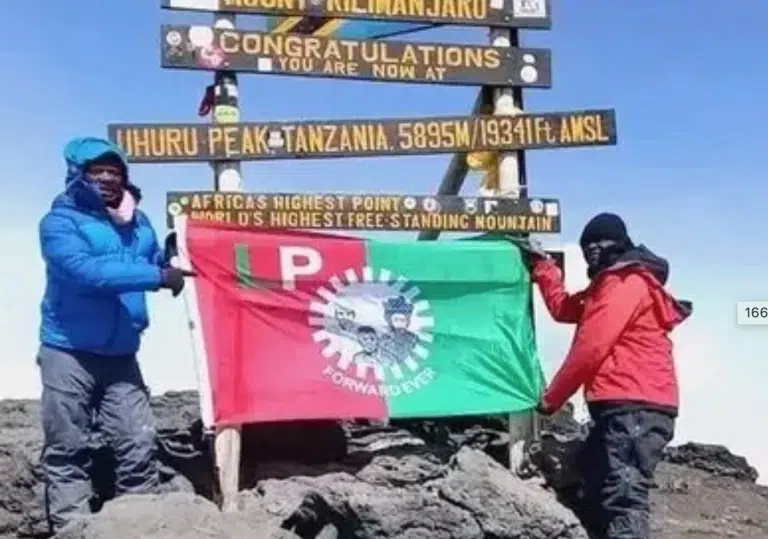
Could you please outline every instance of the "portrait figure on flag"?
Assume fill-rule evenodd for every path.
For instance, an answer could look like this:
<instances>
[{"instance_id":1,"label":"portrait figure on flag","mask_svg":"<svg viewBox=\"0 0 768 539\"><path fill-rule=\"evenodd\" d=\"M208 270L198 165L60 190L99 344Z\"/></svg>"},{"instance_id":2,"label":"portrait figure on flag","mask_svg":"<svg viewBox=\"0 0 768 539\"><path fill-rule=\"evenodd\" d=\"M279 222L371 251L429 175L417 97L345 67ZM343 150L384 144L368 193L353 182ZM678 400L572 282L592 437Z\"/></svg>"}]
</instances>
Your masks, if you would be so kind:
<instances>
[{"instance_id":1,"label":"portrait figure on flag","mask_svg":"<svg viewBox=\"0 0 768 539\"><path fill-rule=\"evenodd\" d=\"M401 363L408 359L419 342L419 337L409 329L414 308L413 304L401 295L383 301L384 317L387 323L387 328L381 339L381 345L382 354L393 362Z\"/></svg>"}]
</instances>

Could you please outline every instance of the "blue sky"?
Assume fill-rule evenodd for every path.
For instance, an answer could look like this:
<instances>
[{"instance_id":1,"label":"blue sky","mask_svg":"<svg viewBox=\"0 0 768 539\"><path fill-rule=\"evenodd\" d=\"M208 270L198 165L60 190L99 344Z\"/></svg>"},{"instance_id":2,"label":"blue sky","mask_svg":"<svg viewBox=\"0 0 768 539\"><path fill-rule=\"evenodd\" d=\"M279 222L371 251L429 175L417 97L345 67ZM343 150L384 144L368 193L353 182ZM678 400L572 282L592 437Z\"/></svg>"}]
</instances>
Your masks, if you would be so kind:
<instances>
[{"instance_id":1,"label":"blue sky","mask_svg":"<svg viewBox=\"0 0 768 539\"><path fill-rule=\"evenodd\" d=\"M765 155L768 150L768 73L766 69L768 4L764 0L619 2L615 0L554 1L553 30L524 32L523 44L553 49L553 89L526 91L526 109L541 111L616 107L619 145L611 148L573 149L528 152L531 194L561 198L565 232L553 242L572 245L589 216L603 209L618 212L628 223L632 236L671 260L671 289L695 303L695 316L676 336L683 398L680 437L728 443L749 456L768 476L768 434L749 432L739 415L768 406L761 390L768 373L768 328L739 328L734 324L737 300L768 299L768 252L762 247L768 223ZM38 1L0 3L0 18L6 22L0 53L4 84L0 88L0 153L6 210L0 223L0 247L9 261L0 277L0 297L11 309L0 333L10 343L0 360L0 396L37 394L34 360L41 278L36 241L36 223L63 183L62 145L72 136L104 133L107 122L196 122L196 108L211 74L159 69L159 24L209 21L211 16L161 11L156 1L114 2L92 0ZM245 121L461 114L468 111L477 89L242 75L241 100ZM429 193L435 190L448 160L447 156L262 163L244 166L246 185L253 190ZM194 384L180 306L156 297L155 326L147 338L143 362L153 388L158 390ZM162 231L164 191L209 188L212 174L206 165L135 165L132 178L145 190L145 208ZM549 372L560 362L571 333L540 316L542 355ZM487 39L485 30L450 28L426 32L413 39L481 43ZM583 272L575 258L569 264L569 283L578 284ZM258 18L242 18L243 27L260 27ZM464 192L475 193L478 178L469 178Z\"/></svg>"}]
</instances>

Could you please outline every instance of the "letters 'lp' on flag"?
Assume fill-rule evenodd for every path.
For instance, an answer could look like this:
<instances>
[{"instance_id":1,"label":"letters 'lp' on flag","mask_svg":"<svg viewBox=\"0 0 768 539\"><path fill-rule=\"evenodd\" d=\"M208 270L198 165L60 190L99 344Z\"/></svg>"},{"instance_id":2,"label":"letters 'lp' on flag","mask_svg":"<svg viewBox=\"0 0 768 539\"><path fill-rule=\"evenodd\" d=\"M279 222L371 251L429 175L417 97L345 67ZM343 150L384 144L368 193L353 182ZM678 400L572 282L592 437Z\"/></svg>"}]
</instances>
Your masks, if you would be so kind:
<instances>
[{"instance_id":1,"label":"letters 'lp' on flag","mask_svg":"<svg viewBox=\"0 0 768 539\"><path fill-rule=\"evenodd\" d=\"M533 409L538 401L543 381L537 355L530 311L529 275L516 246L505 241L384 242L323 234L286 231L255 231L221 224L188 221L185 232L187 257L196 273L195 286L211 388L215 425L296 419L422 417L502 413Z\"/></svg>"}]
</instances>

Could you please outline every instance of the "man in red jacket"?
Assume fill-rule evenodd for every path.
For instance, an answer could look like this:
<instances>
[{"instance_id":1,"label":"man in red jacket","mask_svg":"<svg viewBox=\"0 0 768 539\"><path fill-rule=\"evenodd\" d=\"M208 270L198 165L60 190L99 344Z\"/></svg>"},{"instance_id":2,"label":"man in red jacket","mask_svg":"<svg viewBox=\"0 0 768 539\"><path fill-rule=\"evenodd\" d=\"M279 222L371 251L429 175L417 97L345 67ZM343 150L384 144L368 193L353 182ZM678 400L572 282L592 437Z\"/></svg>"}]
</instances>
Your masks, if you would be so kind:
<instances>
[{"instance_id":1,"label":"man in red jacket","mask_svg":"<svg viewBox=\"0 0 768 539\"><path fill-rule=\"evenodd\" d=\"M561 274L554 262L541 252L534 258L532 278L538 285L549 312L559 322L577 324L570 352L544 394L538 411L548 415L558 410L583 385L593 425L585 445L581 466L585 484L586 502L594 509L595 521L586 523L592 536L602 539L645 539L649 537L649 495L655 469L667 444L672 440L678 408L678 387L669 332L691 314L691 305L672 298L664 288L669 272L668 263L641 245L634 245L621 218L613 214L601 213L589 221L579 240L588 266L589 286L581 292L571 295L565 291Z\"/></svg>"}]
</instances>

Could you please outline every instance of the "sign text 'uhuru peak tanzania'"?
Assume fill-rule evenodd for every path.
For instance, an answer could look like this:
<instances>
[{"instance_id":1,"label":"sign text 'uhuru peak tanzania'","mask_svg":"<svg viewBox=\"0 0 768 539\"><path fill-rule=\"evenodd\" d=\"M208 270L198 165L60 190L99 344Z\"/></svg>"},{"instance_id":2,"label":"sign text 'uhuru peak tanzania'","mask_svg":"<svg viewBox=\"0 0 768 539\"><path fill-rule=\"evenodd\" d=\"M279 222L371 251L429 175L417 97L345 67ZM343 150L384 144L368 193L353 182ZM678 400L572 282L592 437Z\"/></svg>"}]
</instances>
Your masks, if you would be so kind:
<instances>
[{"instance_id":1,"label":"sign text 'uhuru peak tanzania'","mask_svg":"<svg viewBox=\"0 0 768 539\"><path fill-rule=\"evenodd\" d=\"M549 51L544 49L523 49L459 44L337 39L296 34L213 28L205 26L166 26L162 27L162 68L218 70L299 76L455 85L493 85L549 88L551 84L551 60Z\"/></svg>"},{"instance_id":2,"label":"sign text 'uhuru peak tanzania'","mask_svg":"<svg viewBox=\"0 0 768 539\"><path fill-rule=\"evenodd\" d=\"M390 119L222 124L113 124L108 127L110 138L125 150L131 162L167 162L237 160L245 161L279 159L382 156L450 153L489 150L509 150L612 145L617 142L614 110L585 111L497 116L437 117L417 119Z\"/></svg>"},{"instance_id":3,"label":"sign text 'uhuru peak tanzania'","mask_svg":"<svg viewBox=\"0 0 768 539\"><path fill-rule=\"evenodd\" d=\"M440 196L341 194L178 192L167 194L168 225L173 226L174 217L185 215L192 219L253 228L282 228L410 231L431 230L478 232L545 233L560 233L560 208L557 199L474 198L457 196Z\"/></svg>"},{"instance_id":4,"label":"sign text 'uhuru peak tanzania'","mask_svg":"<svg viewBox=\"0 0 768 539\"><path fill-rule=\"evenodd\" d=\"M322 18L358 19L380 21L394 21L460 25L510 27L537 29L549 29L551 25L549 0L204 0L162 0L164 8L198 11L218 11L243 14L278 16L287 15L304 15Z\"/></svg>"}]
</instances>

